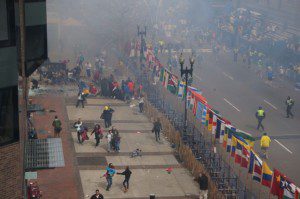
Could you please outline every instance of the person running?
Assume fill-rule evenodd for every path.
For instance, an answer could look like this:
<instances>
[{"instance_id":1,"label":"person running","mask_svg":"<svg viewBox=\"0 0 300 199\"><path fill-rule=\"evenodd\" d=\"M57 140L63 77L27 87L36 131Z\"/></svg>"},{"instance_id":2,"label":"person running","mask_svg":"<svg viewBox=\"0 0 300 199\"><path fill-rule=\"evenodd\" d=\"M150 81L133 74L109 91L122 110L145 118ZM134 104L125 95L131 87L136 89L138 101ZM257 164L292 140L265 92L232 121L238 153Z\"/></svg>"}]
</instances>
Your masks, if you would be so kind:
<instances>
[{"instance_id":1,"label":"person running","mask_svg":"<svg viewBox=\"0 0 300 199\"><path fill-rule=\"evenodd\" d=\"M265 111L261 108L263 107L259 107L259 108L256 113L255 115L258 121L257 130L259 130L259 128L263 128L262 129L264 132L264 127L262 123L263 120L266 116Z\"/></svg>"},{"instance_id":2,"label":"person running","mask_svg":"<svg viewBox=\"0 0 300 199\"><path fill-rule=\"evenodd\" d=\"M292 112L292 108L294 105L294 100L288 96L286 101L286 105L287 107L286 112L287 116L285 117L289 118L291 116L292 119L294 116Z\"/></svg>"},{"instance_id":3,"label":"person running","mask_svg":"<svg viewBox=\"0 0 300 199\"><path fill-rule=\"evenodd\" d=\"M155 123L154 121L152 132L156 133L155 134L156 141L160 140L160 131L162 130L162 126L160 122L160 120L158 117Z\"/></svg>"},{"instance_id":4,"label":"person running","mask_svg":"<svg viewBox=\"0 0 300 199\"><path fill-rule=\"evenodd\" d=\"M127 192L129 188L129 181L132 173L129 168L129 166L126 166L126 168L123 172L119 172L116 174L120 175L124 175L125 177L124 182L123 180L124 192Z\"/></svg>"},{"instance_id":5,"label":"person running","mask_svg":"<svg viewBox=\"0 0 300 199\"><path fill-rule=\"evenodd\" d=\"M112 163L108 163L110 164L106 167L106 176L107 184L106 191L110 191L109 190L111 187L113 182L112 179L115 173L116 173L115 168Z\"/></svg>"},{"instance_id":6,"label":"person running","mask_svg":"<svg viewBox=\"0 0 300 199\"><path fill-rule=\"evenodd\" d=\"M60 133L62 129L61 125L62 125L61 121L58 119L58 116L55 116L55 118L53 122L52 121L52 125L54 128L54 137L60 137Z\"/></svg>"},{"instance_id":7,"label":"person running","mask_svg":"<svg viewBox=\"0 0 300 199\"><path fill-rule=\"evenodd\" d=\"M268 159L267 151L270 146L271 140L269 136L268 137L267 133L264 133L262 137L261 138L260 143L261 149L263 152L264 158Z\"/></svg>"},{"instance_id":8,"label":"person running","mask_svg":"<svg viewBox=\"0 0 300 199\"><path fill-rule=\"evenodd\" d=\"M95 137L96 143L95 147L97 147L99 145L100 141L103 137L103 130L102 130L100 125L98 124L96 124L92 132L91 131L91 136L94 132L95 133Z\"/></svg>"},{"instance_id":9,"label":"person running","mask_svg":"<svg viewBox=\"0 0 300 199\"><path fill-rule=\"evenodd\" d=\"M84 96L85 96L83 92L80 92L78 95L76 106L77 109L80 103L81 103L83 109L84 107Z\"/></svg>"},{"instance_id":10,"label":"person running","mask_svg":"<svg viewBox=\"0 0 300 199\"><path fill-rule=\"evenodd\" d=\"M92 195L90 199L104 199L104 196L100 193L98 189L96 190L94 195Z\"/></svg>"},{"instance_id":11,"label":"person running","mask_svg":"<svg viewBox=\"0 0 300 199\"><path fill-rule=\"evenodd\" d=\"M78 121L74 123L73 127L74 126L75 129L76 127L78 141L79 143L83 142L81 140L81 131L82 123L81 118L78 118Z\"/></svg>"}]
</instances>

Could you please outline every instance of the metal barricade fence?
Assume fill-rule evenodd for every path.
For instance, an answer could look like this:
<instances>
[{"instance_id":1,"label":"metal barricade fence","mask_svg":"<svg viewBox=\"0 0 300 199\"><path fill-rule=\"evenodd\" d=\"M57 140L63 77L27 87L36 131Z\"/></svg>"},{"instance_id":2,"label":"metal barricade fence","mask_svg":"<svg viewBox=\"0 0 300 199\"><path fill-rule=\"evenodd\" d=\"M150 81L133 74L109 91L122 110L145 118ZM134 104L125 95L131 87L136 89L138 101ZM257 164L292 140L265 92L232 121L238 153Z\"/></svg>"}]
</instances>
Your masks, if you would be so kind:
<instances>
[{"instance_id":1,"label":"metal barricade fence","mask_svg":"<svg viewBox=\"0 0 300 199\"><path fill-rule=\"evenodd\" d=\"M221 154L215 153L213 139L212 135L208 133L204 127L194 120L191 112L189 110L189 117L187 129L187 133L183 136L182 132L184 123L183 110L184 103L161 86L152 84L147 73L143 73L135 68L131 70L143 86L149 104L157 109L168 121L174 128L174 139L176 139L175 132L180 131L181 142L190 149L195 159L203 165L211 177L211 179L215 184L219 193L217 193L218 198L222 197L230 199L237 198L255 198L252 193L250 193L246 187L234 173L229 163L224 160L224 156ZM157 111L154 115L159 118L159 114ZM218 195L220 192L222 196Z\"/></svg>"}]
</instances>

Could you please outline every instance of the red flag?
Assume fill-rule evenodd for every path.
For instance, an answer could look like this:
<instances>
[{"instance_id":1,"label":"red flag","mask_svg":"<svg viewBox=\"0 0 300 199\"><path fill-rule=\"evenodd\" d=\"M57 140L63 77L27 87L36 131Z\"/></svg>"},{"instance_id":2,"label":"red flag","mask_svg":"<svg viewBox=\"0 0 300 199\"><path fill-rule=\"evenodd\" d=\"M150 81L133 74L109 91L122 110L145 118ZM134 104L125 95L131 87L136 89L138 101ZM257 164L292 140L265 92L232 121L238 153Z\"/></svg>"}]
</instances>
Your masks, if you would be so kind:
<instances>
[{"instance_id":1,"label":"red flag","mask_svg":"<svg viewBox=\"0 0 300 199\"><path fill-rule=\"evenodd\" d=\"M250 157L250 147L246 145L243 145L242 153L242 157L241 166L245 168L249 167L248 166L249 161Z\"/></svg>"},{"instance_id":2,"label":"red flag","mask_svg":"<svg viewBox=\"0 0 300 199\"><path fill-rule=\"evenodd\" d=\"M276 169L274 169L273 176L273 181L270 193L279 197L277 198L283 198L283 195L284 189L281 188L281 184L280 186L282 180L281 179L284 175L281 173Z\"/></svg>"}]
</instances>

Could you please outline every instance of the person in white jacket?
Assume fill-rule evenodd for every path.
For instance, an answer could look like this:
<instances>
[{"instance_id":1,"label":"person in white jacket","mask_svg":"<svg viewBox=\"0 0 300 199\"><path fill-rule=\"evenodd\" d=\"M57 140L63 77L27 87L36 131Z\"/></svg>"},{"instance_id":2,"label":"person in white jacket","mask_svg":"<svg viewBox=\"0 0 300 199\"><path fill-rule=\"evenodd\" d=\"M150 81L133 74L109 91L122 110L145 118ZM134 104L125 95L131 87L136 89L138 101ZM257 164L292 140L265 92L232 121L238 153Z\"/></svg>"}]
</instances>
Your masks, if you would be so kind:
<instances>
[{"instance_id":1,"label":"person in white jacket","mask_svg":"<svg viewBox=\"0 0 300 199\"><path fill-rule=\"evenodd\" d=\"M107 151L110 152L111 150L111 146L112 134L111 130L110 130L107 135L106 137L107 139Z\"/></svg>"}]
</instances>

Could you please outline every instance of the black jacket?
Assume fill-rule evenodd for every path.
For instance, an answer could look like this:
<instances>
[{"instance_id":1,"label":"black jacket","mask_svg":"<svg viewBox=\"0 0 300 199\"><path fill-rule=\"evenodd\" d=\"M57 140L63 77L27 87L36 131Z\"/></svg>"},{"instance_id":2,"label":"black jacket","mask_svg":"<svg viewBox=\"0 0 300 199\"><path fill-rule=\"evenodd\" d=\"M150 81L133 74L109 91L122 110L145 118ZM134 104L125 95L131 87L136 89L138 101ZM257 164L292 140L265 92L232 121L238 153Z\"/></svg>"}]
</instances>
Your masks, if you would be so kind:
<instances>
[{"instance_id":1,"label":"black jacket","mask_svg":"<svg viewBox=\"0 0 300 199\"><path fill-rule=\"evenodd\" d=\"M116 173L120 175L125 175L125 179L128 179L129 180L132 173L129 169L127 169L121 173Z\"/></svg>"},{"instance_id":2,"label":"black jacket","mask_svg":"<svg viewBox=\"0 0 300 199\"><path fill-rule=\"evenodd\" d=\"M97 197L95 193L93 196L92 195L90 199L100 199L104 199L103 195L101 193L98 198Z\"/></svg>"},{"instance_id":3,"label":"black jacket","mask_svg":"<svg viewBox=\"0 0 300 199\"><path fill-rule=\"evenodd\" d=\"M153 132L160 132L162 130L162 126L161 123L156 121L155 123L154 121L154 125L152 131Z\"/></svg>"},{"instance_id":4,"label":"black jacket","mask_svg":"<svg viewBox=\"0 0 300 199\"><path fill-rule=\"evenodd\" d=\"M206 175L202 174L202 176L198 178L198 182L200 190L207 190L208 188L208 177Z\"/></svg>"}]
</instances>

